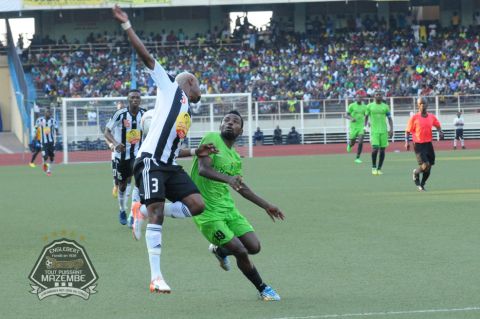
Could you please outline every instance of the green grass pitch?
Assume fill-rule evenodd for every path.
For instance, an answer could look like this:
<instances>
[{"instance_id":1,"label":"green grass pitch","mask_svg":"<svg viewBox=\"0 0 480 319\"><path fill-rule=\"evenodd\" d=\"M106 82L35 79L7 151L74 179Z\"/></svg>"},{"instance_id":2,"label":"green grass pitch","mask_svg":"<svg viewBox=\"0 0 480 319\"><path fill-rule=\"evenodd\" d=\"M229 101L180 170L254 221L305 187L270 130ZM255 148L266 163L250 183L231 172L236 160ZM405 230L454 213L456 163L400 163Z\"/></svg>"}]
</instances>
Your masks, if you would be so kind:
<instances>
[{"instance_id":1,"label":"green grass pitch","mask_svg":"<svg viewBox=\"0 0 480 319\"><path fill-rule=\"evenodd\" d=\"M353 164L353 154L313 156L244 159L245 180L253 190L281 208L286 216L286 221L273 223L262 210L236 195L237 205L253 224L262 243L262 251L253 259L263 278L279 292L283 301L266 303L257 299L256 291L234 266L231 272L223 272L207 249L208 244L190 220L166 220L163 233L162 272L172 288L172 295L153 295L148 292L149 270L144 240L135 243L129 230L117 222L117 202L111 196L112 183L108 164L55 165L52 178L46 177L39 168L19 167L0 167L0 195L1 199L0 266L1 271L0 318L167 318L252 318L256 319L291 318L480 318L479 244L480 240L480 151L439 152L425 193L417 192L410 174L416 163L413 153L387 153L383 176L371 176L369 154L363 154L364 164ZM44 245L62 235L62 230L85 247L99 276L96 294L86 301L74 296L65 299L54 296L40 301L30 291L28 276ZM191 162L183 162L188 170Z\"/></svg>"}]
</instances>

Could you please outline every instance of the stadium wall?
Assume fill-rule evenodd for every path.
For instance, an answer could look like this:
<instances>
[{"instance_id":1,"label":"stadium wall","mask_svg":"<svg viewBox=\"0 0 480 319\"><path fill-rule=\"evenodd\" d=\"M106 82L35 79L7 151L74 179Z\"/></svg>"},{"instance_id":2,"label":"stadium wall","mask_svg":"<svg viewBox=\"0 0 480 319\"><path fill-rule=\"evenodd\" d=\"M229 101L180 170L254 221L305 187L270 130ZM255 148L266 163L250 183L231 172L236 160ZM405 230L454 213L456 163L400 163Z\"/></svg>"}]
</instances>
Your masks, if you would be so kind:
<instances>
[{"instance_id":1,"label":"stadium wall","mask_svg":"<svg viewBox=\"0 0 480 319\"><path fill-rule=\"evenodd\" d=\"M12 113L11 100L12 102L11 90L3 90L2 94L0 94L0 110L2 121L3 127L3 131L12 131ZM9 71L7 57L5 56L0 56L0 88L9 88L11 87Z\"/></svg>"}]
</instances>

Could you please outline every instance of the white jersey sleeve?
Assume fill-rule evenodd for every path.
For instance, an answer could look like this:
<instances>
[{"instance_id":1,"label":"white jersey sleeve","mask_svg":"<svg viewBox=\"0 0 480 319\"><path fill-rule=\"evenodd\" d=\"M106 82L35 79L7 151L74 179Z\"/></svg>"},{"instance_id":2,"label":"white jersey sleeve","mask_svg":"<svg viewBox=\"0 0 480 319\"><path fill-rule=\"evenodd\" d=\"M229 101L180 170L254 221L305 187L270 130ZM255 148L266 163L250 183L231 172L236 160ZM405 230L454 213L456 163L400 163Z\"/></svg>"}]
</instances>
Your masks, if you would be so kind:
<instances>
[{"instance_id":1,"label":"white jersey sleeve","mask_svg":"<svg viewBox=\"0 0 480 319\"><path fill-rule=\"evenodd\" d=\"M167 73L163 67L157 62L159 61L155 61L155 65L153 70L152 70L147 67L146 69L154 81L158 89L162 90L171 89L175 82L175 79L169 75Z\"/></svg>"},{"instance_id":2,"label":"white jersey sleeve","mask_svg":"<svg viewBox=\"0 0 480 319\"><path fill-rule=\"evenodd\" d=\"M106 127L111 131L117 126L120 124L121 114L122 114L124 110L123 108L121 109L116 111L115 113L109 121L107 122Z\"/></svg>"}]
</instances>

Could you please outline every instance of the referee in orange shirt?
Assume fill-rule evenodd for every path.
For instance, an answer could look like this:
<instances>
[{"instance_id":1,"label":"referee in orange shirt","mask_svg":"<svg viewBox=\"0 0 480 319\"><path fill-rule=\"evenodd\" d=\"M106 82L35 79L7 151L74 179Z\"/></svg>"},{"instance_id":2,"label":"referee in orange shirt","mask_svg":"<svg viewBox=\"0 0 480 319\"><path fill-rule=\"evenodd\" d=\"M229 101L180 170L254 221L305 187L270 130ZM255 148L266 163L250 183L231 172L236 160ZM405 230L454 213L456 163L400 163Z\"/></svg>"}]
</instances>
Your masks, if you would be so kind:
<instances>
[{"instance_id":1,"label":"referee in orange shirt","mask_svg":"<svg viewBox=\"0 0 480 319\"><path fill-rule=\"evenodd\" d=\"M412 135L414 149L419 166L419 167L413 170L413 180L419 191L425 191L425 184L431 173L431 166L433 166L435 162L435 154L432 143L432 128L434 127L439 131L440 139L444 139L444 134L441 128L441 124L435 115L427 112L428 107L426 99L420 96L417 101L417 103L419 112L415 114L409 119L405 134L405 146L406 150L410 150L409 136ZM420 182L420 175L422 172L422 178Z\"/></svg>"}]
</instances>

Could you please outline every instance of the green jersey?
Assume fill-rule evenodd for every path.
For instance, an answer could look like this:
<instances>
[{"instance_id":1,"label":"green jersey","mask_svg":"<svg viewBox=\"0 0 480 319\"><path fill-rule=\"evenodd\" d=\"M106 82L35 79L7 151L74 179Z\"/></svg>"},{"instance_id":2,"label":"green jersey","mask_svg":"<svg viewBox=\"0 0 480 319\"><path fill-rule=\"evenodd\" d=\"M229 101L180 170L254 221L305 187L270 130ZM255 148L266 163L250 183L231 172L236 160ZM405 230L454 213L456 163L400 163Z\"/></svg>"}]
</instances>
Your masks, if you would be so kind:
<instances>
[{"instance_id":1,"label":"green jersey","mask_svg":"<svg viewBox=\"0 0 480 319\"><path fill-rule=\"evenodd\" d=\"M366 113L369 117L369 120L371 129L371 133L385 133L388 131L387 128L386 118L391 115L390 113L388 105L384 103L377 104L376 102L371 102L373 103L368 104Z\"/></svg>"},{"instance_id":2,"label":"green jersey","mask_svg":"<svg viewBox=\"0 0 480 319\"><path fill-rule=\"evenodd\" d=\"M367 105L363 104L359 104L356 102L352 103L348 106L348 112L353 119L355 119L355 122L350 121L350 127L359 127L363 128L364 126L365 117L367 108Z\"/></svg>"},{"instance_id":3,"label":"green jersey","mask_svg":"<svg viewBox=\"0 0 480 319\"><path fill-rule=\"evenodd\" d=\"M195 157L191 171L191 177L194 182L200 191L206 206L205 211L200 215L194 218L199 218L203 219L207 218L212 219L222 216L227 212L231 211L236 207L230 193L229 184L224 183L205 178L199 175L198 158ZM225 144L219 132L212 132L205 135L199 144L207 144L211 143L216 147L219 152L218 154L211 154L212 164L213 169L221 173L232 176L242 175L242 165L240 156L234 148L230 148Z\"/></svg>"}]
</instances>

